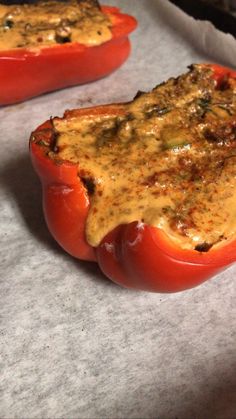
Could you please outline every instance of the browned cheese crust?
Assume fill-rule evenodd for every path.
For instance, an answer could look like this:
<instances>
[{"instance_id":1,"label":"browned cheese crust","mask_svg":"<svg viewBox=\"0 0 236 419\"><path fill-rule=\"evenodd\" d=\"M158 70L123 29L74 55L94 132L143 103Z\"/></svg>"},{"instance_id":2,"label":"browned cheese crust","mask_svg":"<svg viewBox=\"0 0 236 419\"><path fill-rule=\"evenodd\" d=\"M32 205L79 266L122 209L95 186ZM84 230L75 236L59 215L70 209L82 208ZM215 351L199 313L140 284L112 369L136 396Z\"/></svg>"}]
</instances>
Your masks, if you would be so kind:
<instances>
[{"instance_id":1,"label":"browned cheese crust","mask_svg":"<svg viewBox=\"0 0 236 419\"><path fill-rule=\"evenodd\" d=\"M78 175L87 187L90 195L91 205L86 227L87 241L95 247L108 232L120 224L138 221L161 228L174 240L184 248L192 248L198 250L207 250L213 245L217 246L236 234L236 80L227 76L218 88L209 67L202 65L193 65L187 74L171 79L155 88L149 93L142 93L131 102L124 105L124 115L89 116L58 118L53 119L54 130L56 134L56 148L49 153L49 157L56 160L68 160L78 165Z\"/></svg>"}]
</instances>

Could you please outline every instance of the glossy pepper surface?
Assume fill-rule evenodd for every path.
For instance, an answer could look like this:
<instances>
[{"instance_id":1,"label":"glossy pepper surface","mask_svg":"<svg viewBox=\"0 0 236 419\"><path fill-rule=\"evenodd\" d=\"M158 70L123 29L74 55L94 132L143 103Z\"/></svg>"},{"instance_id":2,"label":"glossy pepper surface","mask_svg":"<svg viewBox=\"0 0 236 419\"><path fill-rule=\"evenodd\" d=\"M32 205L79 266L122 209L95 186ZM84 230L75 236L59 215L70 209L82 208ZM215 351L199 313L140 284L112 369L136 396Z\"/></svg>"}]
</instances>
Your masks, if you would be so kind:
<instances>
[{"instance_id":1,"label":"glossy pepper surface","mask_svg":"<svg viewBox=\"0 0 236 419\"><path fill-rule=\"evenodd\" d=\"M66 161L56 162L47 155L54 141L51 122L47 121L32 133L30 147L33 165L41 180L43 189L43 208L48 227L54 237L65 250L76 258L93 261L97 261L103 273L113 281L125 287L157 292L175 292L194 287L221 271L234 262L236 258L236 240L229 241L219 247L214 247L206 252L187 249L182 248L172 241L164 231L156 227L145 224L139 221L124 225L120 225L104 237L100 244L95 248L87 243L85 233L85 224L90 205L89 193L77 174L77 165ZM120 104L70 111L65 112L64 118L75 116L81 117L86 116L95 117L105 115L112 116L123 115L125 111L125 105ZM227 74L236 78L236 72L216 65L209 65L213 70L213 78L221 84Z\"/></svg>"},{"instance_id":2,"label":"glossy pepper surface","mask_svg":"<svg viewBox=\"0 0 236 419\"><path fill-rule=\"evenodd\" d=\"M130 51L130 43L128 36L135 28L137 24L135 18L126 14L120 13L118 8L105 6L101 10L106 14L112 15L113 21L113 26L111 27L112 39L97 46L86 46L76 42L61 44L56 44L48 47L34 48L21 48L4 51L0 51L0 105L4 105L11 104L26 100L35 96L58 89L79 84L90 82L106 76L120 66L128 58Z\"/></svg>"}]
</instances>

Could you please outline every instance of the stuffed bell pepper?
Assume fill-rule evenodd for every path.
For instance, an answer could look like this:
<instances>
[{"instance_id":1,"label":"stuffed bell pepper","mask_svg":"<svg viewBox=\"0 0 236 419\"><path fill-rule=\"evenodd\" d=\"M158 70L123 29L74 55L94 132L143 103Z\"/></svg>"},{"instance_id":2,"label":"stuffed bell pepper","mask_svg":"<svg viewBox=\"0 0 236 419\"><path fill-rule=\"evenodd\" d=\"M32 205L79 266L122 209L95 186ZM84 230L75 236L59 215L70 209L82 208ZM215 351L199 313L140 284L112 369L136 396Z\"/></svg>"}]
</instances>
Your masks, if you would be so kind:
<instances>
[{"instance_id":1,"label":"stuffed bell pepper","mask_svg":"<svg viewBox=\"0 0 236 419\"><path fill-rule=\"evenodd\" d=\"M122 64L128 57L130 50L129 33L135 29L136 21L133 17L120 13L117 7L100 7L96 0L49 0L47 1L35 1L30 3L26 1L22 4L9 4L9 2L0 2L0 105L4 105L19 102L40 94L65 87L88 82L98 79L110 73Z\"/></svg>"},{"instance_id":2,"label":"stuffed bell pepper","mask_svg":"<svg viewBox=\"0 0 236 419\"><path fill-rule=\"evenodd\" d=\"M138 94L132 102L67 111L62 118L55 117L38 127L31 135L30 148L33 165L41 180L43 189L43 207L49 230L61 246L74 257L86 260L97 261L104 274L115 282L125 287L158 292L175 292L196 286L232 264L236 257L236 72L216 65L198 64L191 66L187 73L157 86L151 92Z\"/></svg>"}]
</instances>

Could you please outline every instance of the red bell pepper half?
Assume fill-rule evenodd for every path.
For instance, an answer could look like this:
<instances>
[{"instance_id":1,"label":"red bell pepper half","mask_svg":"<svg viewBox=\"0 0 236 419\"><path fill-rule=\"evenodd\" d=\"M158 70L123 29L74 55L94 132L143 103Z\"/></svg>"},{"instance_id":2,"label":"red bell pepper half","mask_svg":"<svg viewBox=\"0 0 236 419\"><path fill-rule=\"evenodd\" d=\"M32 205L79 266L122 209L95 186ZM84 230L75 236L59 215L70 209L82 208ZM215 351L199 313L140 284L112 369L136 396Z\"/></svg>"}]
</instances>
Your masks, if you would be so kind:
<instances>
[{"instance_id":1,"label":"red bell pepper half","mask_svg":"<svg viewBox=\"0 0 236 419\"><path fill-rule=\"evenodd\" d=\"M56 162L46 155L53 140L53 132L51 122L47 121L32 133L30 144L30 148L33 165L41 180L43 188L43 204L45 216L49 229L54 237L65 250L76 258L93 261L97 261L103 273L113 281L125 287L157 292L174 292L191 288L203 282L227 267L236 260L236 240L226 243L220 247L211 248L208 252L202 252L180 248L160 229L137 221L126 225L119 225L104 238L97 248L93 248L86 242L85 231L85 222L90 206L88 193L77 174L77 165L66 161ZM65 113L64 118L75 116L121 115L125 113L125 106L119 104L69 111ZM220 83L224 78L226 74L236 78L236 72L216 65L210 65L214 72L214 78Z\"/></svg>"},{"instance_id":2,"label":"red bell pepper half","mask_svg":"<svg viewBox=\"0 0 236 419\"><path fill-rule=\"evenodd\" d=\"M69 43L34 49L28 49L22 48L5 51L0 51L0 105L5 105L20 102L41 94L47 92L66 87L89 82L96 80L105 76L120 66L128 58L130 51L130 43L128 37L129 33L133 31L137 24L136 20L131 16L119 12L119 8L104 6L102 9L103 13L112 15L114 23L111 29L112 35L112 39L98 46L87 46L77 43Z\"/></svg>"}]
</instances>

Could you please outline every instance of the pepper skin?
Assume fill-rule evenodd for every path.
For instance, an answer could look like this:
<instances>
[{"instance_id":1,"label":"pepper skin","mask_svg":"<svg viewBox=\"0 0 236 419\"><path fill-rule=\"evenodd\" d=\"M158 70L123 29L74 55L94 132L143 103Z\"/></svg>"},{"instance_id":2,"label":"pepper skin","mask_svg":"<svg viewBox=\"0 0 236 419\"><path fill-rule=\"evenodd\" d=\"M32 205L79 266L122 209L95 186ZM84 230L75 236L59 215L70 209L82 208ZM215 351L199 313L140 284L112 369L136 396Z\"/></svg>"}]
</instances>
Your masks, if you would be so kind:
<instances>
[{"instance_id":1,"label":"pepper skin","mask_svg":"<svg viewBox=\"0 0 236 419\"><path fill-rule=\"evenodd\" d=\"M6 51L0 51L0 105L7 105L23 101L38 95L58 89L79 84L90 82L106 76L120 66L128 58L130 51L130 43L128 37L129 33L133 31L137 24L135 18L125 14L120 13L118 8L105 6L101 10L106 14L112 14L115 23L111 29L112 35L112 39L98 46L87 46L77 43L69 43L34 49L28 49L22 48Z\"/></svg>"},{"instance_id":2,"label":"pepper skin","mask_svg":"<svg viewBox=\"0 0 236 419\"><path fill-rule=\"evenodd\" d=\"M33 165L41 180L43 189L43 208L48 227L54 237L63 248L74 257L87 260L97 261L105 275L118 284L128 288L156 292L177 292L196 286L210 278L234 262L236 258L236 240L229 241L220 247L213 247L207 252L201 252L194 250L182 249L170 239L164 231L137 221L126 225L119 225L104 238L96 249L87 244L85 234L85 223L89 208L89 197L86 189L77 175L77 165L64 161L56 162L48 157L47 153L53 141L52 123L48 121L31 133L30 148ZM78 110L66 111L64 118L75 116L121 115L125 113L125 105L119 104ZM214 70L214 78L221 84L226 74L236 78L236 72L216 65L209 66Z\"/></svg>"}]
</instances>

